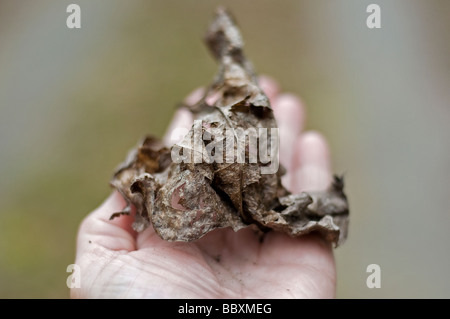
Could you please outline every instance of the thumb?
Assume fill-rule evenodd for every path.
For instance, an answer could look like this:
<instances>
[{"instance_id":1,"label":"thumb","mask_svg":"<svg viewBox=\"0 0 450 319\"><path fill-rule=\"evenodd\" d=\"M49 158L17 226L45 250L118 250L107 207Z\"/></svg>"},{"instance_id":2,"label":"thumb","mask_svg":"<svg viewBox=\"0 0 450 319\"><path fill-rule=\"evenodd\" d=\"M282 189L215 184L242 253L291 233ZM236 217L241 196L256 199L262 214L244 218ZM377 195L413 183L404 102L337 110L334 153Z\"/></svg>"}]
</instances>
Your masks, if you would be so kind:
<instances>
[{"instance_id":1,"label":"thumb","mask_svg":"<svg viewBox=\"0 0 450 319\"><path fill-rule=\"evenodd\" d=\"M131 226L134 219L132 216L122 215L110 221L110 216L115 213L123 210L126 205L125 201L118 191L114 191L105 201L102 205L87 216L80 225L77 241L77 260L85 254L99 247L115 251L131 251L135 250L135 233Z\"/></svg>"}]
</instances>

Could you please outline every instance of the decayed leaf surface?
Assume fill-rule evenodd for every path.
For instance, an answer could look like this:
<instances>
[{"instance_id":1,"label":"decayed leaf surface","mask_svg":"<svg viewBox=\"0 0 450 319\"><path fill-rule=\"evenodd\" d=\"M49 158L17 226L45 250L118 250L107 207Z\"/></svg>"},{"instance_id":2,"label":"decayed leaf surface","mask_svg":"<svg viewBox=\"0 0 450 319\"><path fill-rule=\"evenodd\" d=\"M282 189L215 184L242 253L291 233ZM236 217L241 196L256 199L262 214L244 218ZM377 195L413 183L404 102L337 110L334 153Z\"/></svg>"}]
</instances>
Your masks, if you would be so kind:
<instances>
[{"instance_id":1,"label":"decayed leaf surface","mask_svg":"<svg viewBox=\"0 0 450 319\"><path fill-rule=\"evenodd\" d=\"M337 245L343 242L347 235L349 211L342 178L335 176L333 182L326 191L291 194L280 184L284 170L281 166L276 172L267 173L268 167L277 159L269 154L269 163L254 155L259 151L248 146L243 131L250 132L265 129L269 132L267 140L258 137L258 148L271 147L276 148L276 138L270 129L276 129L277 125L268 98L259 87L251 64L243 54L243 42L239 31L230 15L223 9L219 9L206 37L206 42L219 65L219 73L203 97L197 104L188 106L197 120L187 135L178 143L169 148L153 137L146 137L118 168L110 182L121 193L128 203L124 211L113 214L111 218L123 214L129 214L131 205L137 207L133 228L140 232L152 224L159 237L169 241L194 241L213 229L231 226L236 231L250 225L262 231L270 230L281 231L295 237L316 231L329 241ZM230 158L226 158L227 150L234 150ZM180 155L183 160L174 160L173 154ZM199 141L196 137L197 131L204 138ZM221 144L224 152L219 152Z\"/></svg>"}]
</instances>

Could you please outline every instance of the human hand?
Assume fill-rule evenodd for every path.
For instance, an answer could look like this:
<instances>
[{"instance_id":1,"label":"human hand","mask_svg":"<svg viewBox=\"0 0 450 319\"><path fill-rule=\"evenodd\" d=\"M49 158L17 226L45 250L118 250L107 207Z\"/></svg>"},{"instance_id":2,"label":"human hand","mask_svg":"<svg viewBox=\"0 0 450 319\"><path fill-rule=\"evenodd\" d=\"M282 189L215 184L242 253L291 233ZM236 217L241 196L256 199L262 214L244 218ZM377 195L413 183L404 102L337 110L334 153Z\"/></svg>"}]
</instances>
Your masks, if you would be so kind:
<instances>
[{"instance_id":1,"label":"human hand","mask_svg":"<svg viewBox=\"0 0 450 319\"><path fill-rule=\"evenodd\" d=\"M115 190L101 206L85 218L80 227L77 240L76 264L81 268L81 287L71 289L71 297L76 298L330 298L334 297L336 281L335 266L331 245L315 234L294 238L282 233L272 231L265 234L262 241L252 229L248 228L235 232L228 228L214 230L195 242L168 242L160 239L151 226L141 233L136 233L131 227L134 217L124 215L109 221L112 214L123 209L127 203ZM283 185L293 193L325 189L331 181L330 161L327 143L317 132L301 132L305 115L301 101L293 95L279 94L278 85L272 80L263 76L260 82L271 102L280 131L280 161L288 172L283 178ZM172 130L178 127L191 127L192 117L188 111L180 109L176 114L168 130L165 141L169 140ZM195 91L188 99L189 104L200 98L201 91Z\"/></svg>"}]
</instances>

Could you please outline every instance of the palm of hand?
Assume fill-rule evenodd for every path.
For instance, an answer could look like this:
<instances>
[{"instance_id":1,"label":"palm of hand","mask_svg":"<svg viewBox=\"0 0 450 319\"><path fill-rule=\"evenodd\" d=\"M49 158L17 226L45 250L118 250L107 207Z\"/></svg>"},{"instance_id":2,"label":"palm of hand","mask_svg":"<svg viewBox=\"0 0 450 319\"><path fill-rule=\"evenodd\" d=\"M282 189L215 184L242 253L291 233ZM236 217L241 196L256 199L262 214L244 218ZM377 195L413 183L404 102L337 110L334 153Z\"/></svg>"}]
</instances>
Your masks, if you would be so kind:
<instances>
[{"instance_id":1,"label":"palm of hand","mask_svg":"<svg viewBox=\"0 0 450 319\"><path fill-rule=\"evenodd\" d=\"M103 204L83 221L78 235L76 263L81 267L81 287L72 289L71 296L77 298L270 298L327 298L335 296L335 267L331 247L318 236L310 235L299 238L291 238L282 233L270 232L261 237L250 228L234 232L230 229L217 229L194 243L166 242L159 238L151 227L138 235L131 229L132 217L125 215L110 222L109 215L124 208L125 202L115 191ZM280 130L281 140L280 159L289 172L283 181L293 191L319 189L328 186L330 175L326 144L321 136L316 133L300 134L303 115L301 103L291 95L278 95L276 84L265 78L261 84L272 102ZM171 127L188 126L190 121L188 113L178 112Z\"/></svg>"}]
</instances>

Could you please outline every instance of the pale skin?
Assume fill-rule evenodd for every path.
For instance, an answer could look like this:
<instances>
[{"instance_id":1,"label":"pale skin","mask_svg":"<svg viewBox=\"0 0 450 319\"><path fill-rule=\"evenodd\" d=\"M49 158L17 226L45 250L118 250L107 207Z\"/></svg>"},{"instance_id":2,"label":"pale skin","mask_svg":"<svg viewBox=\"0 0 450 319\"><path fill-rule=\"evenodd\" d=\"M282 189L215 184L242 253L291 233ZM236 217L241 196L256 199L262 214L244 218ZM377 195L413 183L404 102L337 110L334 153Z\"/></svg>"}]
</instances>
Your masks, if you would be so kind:
<instances>
[{"instance_id":1,"label":"pale skin","mask_svg":"<svg viewBox=\"0 0 450 319\"><path fill-rule=\"evenodd\" d=\"M134 232L131 227L134 217L122 216L111 221L109 217L115 212L120 211L125 207L125 201L118 192L114 191L101 206L86 217L80 227L77 240L76 264L81 267L81 287L71 289L71 298L331 298L335 296L336 279L335 264L331 245L315 234L293 239L285 234L271 231L265 234L262 241L260 236L248 228L235 232L228 228L212 231L196 242L167 242L158 237L151 226L141 233ZM263 76L259 83L270 99L280 131L280 161L288 171L282 182L292 193L325 189L331 181L330 159L328 147L324 138L318 132L302 132L306 112L299 98L291 94L281 94L276 81ZM168 142L172 130L178 127L190 127L193 118L188 111L181 109L176 113L164 140ZM195 91L188 97L187 102L194 103L201 95L200 89Z\"/></svg>"}]
</instances>

